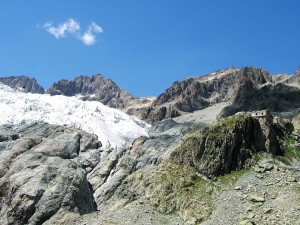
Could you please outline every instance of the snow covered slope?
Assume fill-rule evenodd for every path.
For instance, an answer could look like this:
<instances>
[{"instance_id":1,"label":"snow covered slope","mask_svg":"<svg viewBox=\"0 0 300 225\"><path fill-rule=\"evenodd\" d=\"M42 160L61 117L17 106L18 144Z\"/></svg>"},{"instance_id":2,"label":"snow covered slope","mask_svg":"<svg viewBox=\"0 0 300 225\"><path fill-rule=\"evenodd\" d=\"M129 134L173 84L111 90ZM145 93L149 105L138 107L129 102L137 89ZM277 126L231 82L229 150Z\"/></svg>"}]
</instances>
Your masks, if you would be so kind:
<instances>
[{"instance_id":1,"label":"snow covered slope","mask_svg":"<svg viewBox=\"0 0 300 225\"><path fill-rule=\"evenodd\" d=\"M79 100L75 97L55 96L36 94L32 94L15 91L9 87L1 83L0 84L0 124L11 123L19 123L33 121L44 121L52 124L65 125L72 127L80 128L85 131L96 134L104 147L127 147L131 145L132 141L138 137L147 135L147 130L150 125L132 116L130 116L118 110L110 108L99 102L83 101Z\"/></svg>"}]
</instances>

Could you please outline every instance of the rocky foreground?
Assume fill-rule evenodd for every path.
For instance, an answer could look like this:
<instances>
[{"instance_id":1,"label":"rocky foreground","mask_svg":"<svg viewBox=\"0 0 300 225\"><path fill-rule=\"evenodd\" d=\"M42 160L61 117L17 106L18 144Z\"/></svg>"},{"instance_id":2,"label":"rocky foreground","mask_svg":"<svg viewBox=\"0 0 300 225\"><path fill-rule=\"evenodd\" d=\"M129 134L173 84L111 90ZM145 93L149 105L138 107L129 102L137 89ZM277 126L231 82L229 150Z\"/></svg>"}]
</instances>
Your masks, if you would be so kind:
<instances>
[{"instance_id":1,"label":"rocky foreground","mask_svg":"<svg viewBox=\"0 0 300 225\"><path fill-rule=\"evenodd\" d=\"M214 125L206 126L200 123L180 123L167 119L152 126L148 137L139 137L130 148L117 150L102 149L97 137L82 131L61 126L37 123L14 125L2 125L0 131L0 156L1 224L154 224L295 224L299 223L300 183L300 151L298 145L298 135L292 132L292 127L290 123L278 118L256 118L246 114L240 114L220 121Z\"/></svg>"},{"instance_id":2,"label":"rocky foreground","mask_svg":"<svg viewBox=\"0 0 300 225\"><path fill-rule=\"evenodd\" d=\"M72 211L83 214L95 211L96 206L87 176L86 170L94 168L100 162L100 150L101 144L95 135L91 135L79 130L74 130L64 127L51 125L44 123L31 123L33 124L11 125L5 125L0 127L0 173L1 177L0 182L0 224L41 224L49 219L54 215L68 211Z\"/></svg>"}]
</instances>

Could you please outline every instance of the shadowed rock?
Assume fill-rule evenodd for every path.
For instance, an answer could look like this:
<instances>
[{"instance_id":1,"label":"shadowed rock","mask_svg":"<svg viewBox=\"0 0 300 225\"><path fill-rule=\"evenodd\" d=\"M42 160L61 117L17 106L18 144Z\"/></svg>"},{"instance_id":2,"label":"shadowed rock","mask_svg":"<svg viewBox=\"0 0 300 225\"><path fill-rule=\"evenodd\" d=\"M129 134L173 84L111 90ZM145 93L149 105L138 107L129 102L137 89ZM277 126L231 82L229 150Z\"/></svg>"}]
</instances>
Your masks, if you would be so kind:
<instances>
[{"instance_id":1,"label":"shadowed rock","mask_svg":"<svg viewBox=\"0 0 300 225\"><path fill-rule=\"evenodd\" d=\"M256 152L264 151L273 155L284 155L283 148L281 144L286 134L292 132L292 131L287 123L286 127L279 123L273 123L272 118L253 118L252 116L245 114L240 114L226 118L214 125L192 134L183 141L180 147L173 152L171 156L175 163L191 166L199 172L208 176L212 175L217 176L227 174L234 170L240 170L249 167L249 160Z\"/></svg>"}]
</instances>

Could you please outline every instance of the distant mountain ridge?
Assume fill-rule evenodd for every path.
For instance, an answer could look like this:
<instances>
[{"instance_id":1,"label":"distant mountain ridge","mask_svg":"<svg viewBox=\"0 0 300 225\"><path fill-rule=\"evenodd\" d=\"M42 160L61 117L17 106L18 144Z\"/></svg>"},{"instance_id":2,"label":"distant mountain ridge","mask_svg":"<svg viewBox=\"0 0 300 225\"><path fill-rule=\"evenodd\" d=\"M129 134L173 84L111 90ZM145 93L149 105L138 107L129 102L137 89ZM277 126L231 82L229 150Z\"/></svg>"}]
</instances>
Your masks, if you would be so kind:
<instances>
[{"instance_id":1,"label":"distant mountain ridge","mask_svg":"<svg viewBox=\"0 0 300 225\"><path fill-rule=\"evenodd\" d=\"M246 111L268 109L274 112L292 111L300 108L300 104L297 100L300 96L300 69L292 76L285 74L271 75L262 68L249 67L237 68L232 67L227 69L217 71L213 73L205 75L187 78L181 81L176 81L160 95L156 98L136 97L118 86L111 80L99 74L92 76L79 76L72 80L61 80L53 84L46 92L51 95L80 96L80 100L98 101L110 107L119 109L130 115L133 115L149 123L154 123L169 118L173 118L207 108L218 103L225 103L228 105L221 111L220 117L226 117L240 111ZM40 93L36 90L42 90L35 80L21 76L19 77L0 78L0 81L8 85L13 88L25 87L26 92Z\"/></svg>"},{"instance_id":2,"label":"distant mountain ridge","mask_svg":"<svg viewBox=\"0 0 300 225\"><path fill-rule=\"evenodd\" d=\"M0 82L4 84L9 86L14 89L18 89L28 93L35 93L44 94L45 92L44 88L40 85L38 84L36 79L34 78L30 78L26 76L22 75L23 76L16 76L4 77L0 77Z\"/></svg>"},{"instance_id":3,"label":"distant mountain ridge","mask_svg":"<svg viewBox=\"0 0 300 225\"><path fill-rule=\"evenodd\" d=\"M176 81L160 95L155 100L151 106L147 110L147 115L142 119L152 123L168 118L172 118L206 108L212 105L223 102L227 102L228 106L224 108L220 116L224 117L232 115L240 111L246 111L268 109L272 111L287 111L294 110L300 107L300 103L296 100L300 98L299 79L300 73L299 71L293 76L282 75L274 77L264 70L260 68L250 67L245 67L240 69L234 68L225 69L208 75L184 79L183 81Z\"/></svg>"},{"instance_id":4,"label":"distant mountain ridge","mask_svg":"<svg viewBox=\"0 0 300 225\"><path fill-rule=\"evenodd\" d=\"M69 81L67 80L61 80L53 84L47 91L48 94L53 95L57 95L74 96L78 94L82 95L82 100L92 100L99 101L104 104L111 107L116 108L123 108L125 103L128 98L133 97L130 93L119 87L110 79L104 77L104 76L98 74L93 76L79 76L74 79Z\"/></svg>"}]
</instances>

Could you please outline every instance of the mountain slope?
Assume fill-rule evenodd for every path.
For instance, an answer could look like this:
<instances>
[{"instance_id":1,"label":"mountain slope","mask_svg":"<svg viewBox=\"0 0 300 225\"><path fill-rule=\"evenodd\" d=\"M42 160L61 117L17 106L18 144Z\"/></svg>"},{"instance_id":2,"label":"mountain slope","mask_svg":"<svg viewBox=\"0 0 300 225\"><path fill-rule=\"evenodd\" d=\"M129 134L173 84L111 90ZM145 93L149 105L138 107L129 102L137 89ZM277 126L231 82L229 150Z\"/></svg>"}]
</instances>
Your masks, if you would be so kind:
<instances>
[{"instance_id":1,"label":"mountain slope","mask_svg":"<svg viewBox=\"0 0 300 225\"><path fill-rule=\"evenodd\" d=\"M260 68L250 67L239 68L229 68L224 70L220 70L207 75L187 78L181 81L177 81L156 98L154 97L134 97L128 92L117 86L112 80L108 79L101 75L89 76L80 76L71 81L65 80L58 81L46 92L52 95L78 96L80 100L98 101L110 107L117 108L127 113L127 114L136 116L141 119L150 123L154 123L169 118L173 118L207 108L220 103L227 103L222 106L228 105L223 110L220 116L225 117L240 111L246 111L268 109L274 112L291 112L300 107L300 105L297 100L300 95L299 70L292 76L285 74L279 74L272 76L266 71ZM15 82L22 83L22 77L5 78L9 80L11 85Z\"/></svg>"},{"instance_id":2,"label":"mountain slope","mask_svg":"<svg viewBox=\"0 0 300 225\"><path fill-rule=\"evenodd\" d=\"M99 102L93 101L83 101L79 100L75 97L57 96L34 94L28 94L14 91L7 86L0 84L0 101L1 113L0 122L1 124L10 123L19 123L31 121L44 121L52 124L67 125L67 126L80 128L90 133L97 134L104 147L126 147L130 146L134 139L143 135L147 137L147 124L134 117L127 115L119 110L110 108Z\"/></svg>"},{"instance_id":3,"label":"mountain slope","mask_svg":"<svg viewBox=\"0 0 300 225\"><path fill-rule=\"evenodd\" d=\"M97 75L93 76L81 76L77 77L73 80L70 81L66 80L61 80L54 84L46 91L51 95L62 95L69 96L82 95L82 99L85 100L99 101L105 105L115 108L123 108L125 103L128 98L132 97L132 95L126 91L119 87L110 79L108 79L101 75Z\"/></svg>"},{"instance_id":4,"label":"mountain slope","mask_svg":"<svg viewBox=\"0 0 300 225\"><path fill-rule=\"evenodd\" d=\"M248 111L268 109L274 112L292 112L296 110L300 107L300 103L299 101L300 95L299 82L297 82L298 72L292 76L286 77L280 81L276 81L276 77L272 79L273 77L269 75L272 80L262 84L258 84L250 80L246 79L241 82L239 87L236 91L236 93L230 105L224 109L220 116L224 117L235 114L240 111ZM289 83L293 80L292 84Z\"/></svg>"},{"instance_id":5,"label":"mountain slope","mask_svg":"<svg viewBox=\"0 0 300 225\"><path fill-rule=\"evenodd\" d=\"M293 76L282 75L272 76L266 71L260 68L248 67L239 69L235 68L231 68L219 71L203 76L188 78L181 81L177 81L156 98L151 106L145 109L147 112L142 119L152 123L168 118L172 118L206 108L219 103L228 103L228 105L221 114L222 117L233 115L237 112L242 111L260 110L267 109L278 112L292 111L300 107L299 99L300 95L299 83L297 78L300 74L299 71Z\"/></svg>"},{"instance_id":6,"label":"mountain slope","mask_svg":"<svg viewBox=\"0 0 300 225\"><path fill-rule=\"evenodd\" d=\"M300 67L299 67L295 74L287 79L286 78L283 82L290 85L294 85L298 87L300 86Z\"/></svg>"},{"instance_id":7,"label":"mountain slope","mask_svg":"<svg viewBox=\"0 0 300 225\"><path fill-rule=\"evenodd\" d=\"M35 93L44 94L45 92L44 88L40 85L37 83L36 79L27 77L25 76L12 76L10 77L0 77L0 82L11 87L11 88L21 90L24 92L29 93Z\"/></svg>"},{"instance_id":8,"label":"mountain slope","mask_svg":"<svg viewBox=\"0 0 300 225\"><path fill-rule=\"evenodd\" d=\"M150 106L156 97L137 97L133 96L128 92L118 86L110 79L98 74L93 76L81 76L77 77L73 80L61 80L54 84L46 91L51 95L80 96L80 99L86 101L98 101L110 107L119 109L130 115L136 116L139 118L144 118L148 111L144 109Z\"/></svg>"},{"instance_id":9,"label":"mountain slope","mask_svg":"<svg viewBox=\"0 0 300 225\"><path fill-rule=\"evenodd\" d=\"M176 123L172 118L157 123L150 128L150 138L142 137L136 140L130 148L117 156L113 153L109 153L109 160L101 160L95 169L87 176L94 191L94 197L100 212L78 218L76 223L72 221L67 224L78 224L82 223L101 224L102 219L106 219L110 216L111 224L181 224L201 224L207 220L212 222L205 224L236 224L248 218L248 213L253 211L256 215L249 217L253 224L281 224L285 221L293 222L299 220L299 214L295 212L299 199L299 159L293 157L288 158L291 153L289 149L296 143L287 146L286 139L295 139L291 136L289 124L277 119L267 118L255 118L248 114L243 114L220 120L217 124L206 127L202 124L184 123ZM184 221L171 222L170 217L176 218L177 215ZM293 147L294 155L300 156L299 147ZM165 221L159 223L156 219L165 214ZM281 163L278 159L285 161L288 165ZM265 213L266 209L271 209L271 213ZM295 197L285 198L286 195ZM289 215L288 219L282 216ZM113 171L109 172L113 165Z\"/></svg>"}]
</instances>

